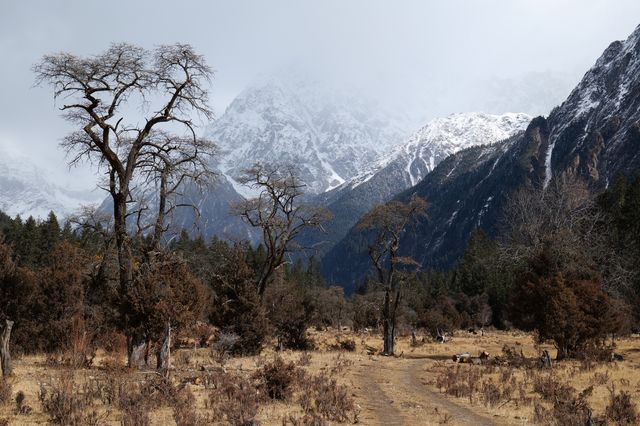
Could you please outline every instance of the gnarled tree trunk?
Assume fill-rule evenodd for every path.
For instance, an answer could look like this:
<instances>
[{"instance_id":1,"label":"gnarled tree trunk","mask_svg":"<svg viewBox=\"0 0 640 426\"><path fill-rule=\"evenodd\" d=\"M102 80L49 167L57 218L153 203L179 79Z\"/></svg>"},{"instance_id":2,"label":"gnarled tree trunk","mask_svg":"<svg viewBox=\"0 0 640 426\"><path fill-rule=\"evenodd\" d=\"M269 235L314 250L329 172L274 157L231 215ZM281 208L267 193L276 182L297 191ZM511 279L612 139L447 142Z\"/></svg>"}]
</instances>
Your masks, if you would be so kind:
<instances>
[{"instance_id":1,"label":"gnarled tree trunk","mask_svg":"<svg viewBox=\"0 0 640 426\"><path fill-rule=\"evenodd\" d=\"M394 328L393 319L391 313L390 288L387 288L385 292L384 302L383 309L383 354L388 355L394 355Z\"/></svg>"},{"instance_id":2,"label":"gnarled tree trunk","mask_svg":"<svg viewBox=\"0 0 640 426\"><path fill-rule=\"evenodd\" d=\"M146 361L147 346L146 339L140 335L135 335L137 336L128 337L128 367L136 369L140 369L146 366L147 362Z\"/></svg>"},{"instance_id":3,"label":"gnarled tree trunk","mask_svg":"<svg viewBox=\"0 0 640 426\"><path fill-rule=\"evenodd\" d=\"M9 320L5 320L5 325L3 329L2 335L0 337L0 376L9 376L12 372L12 366L10 353L9 346L10 337L12 329L14 322Z\"/></svg>"},{"instance_id":4,"label":"gnarled tree trunk","mask_svg":"<svg viewBox=\"0 0 640 426\"><path fill-rule=\"evenodd\" d=\"M170 323L167 323L165 337L161 348L157 354L157 369L163 372L164 376L168 377L171 364L170 360L171 334L171 327Z\"/></svg>"}]
</instances>

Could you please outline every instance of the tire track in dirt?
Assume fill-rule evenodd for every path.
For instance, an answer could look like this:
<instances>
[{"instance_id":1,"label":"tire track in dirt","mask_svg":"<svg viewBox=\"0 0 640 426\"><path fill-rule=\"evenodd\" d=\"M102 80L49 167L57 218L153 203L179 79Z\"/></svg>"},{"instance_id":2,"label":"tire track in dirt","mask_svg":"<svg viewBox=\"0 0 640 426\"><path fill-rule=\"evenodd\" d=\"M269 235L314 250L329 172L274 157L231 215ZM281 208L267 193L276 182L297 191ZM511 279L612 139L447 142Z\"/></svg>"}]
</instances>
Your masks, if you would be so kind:
<instances>
[{"instance_id":1,"label":"tire track in dirt","mask_svg":"<svg viewBox=\"0 0 640 426\"><path fill-rule=\"evenodd\" d=\"M411 360L406 362L406 366L403 370L403 375L402 380L409 394L419 395L424 400L431 406L436 407L441 411L446 411L457 424L480 426L491 426L497 424L493 420L477 413L468 408L461 405L457 404L438 392L432 390L419 379L418 373L421 372L424 365L424 361Z\"/></svg>"},{"instance_id":2,"label":"tire track in dirt","mask_svg":"<svg viewBox=\"0 0 640 426\"><path fill-rule=\"evenodd\" d=\"M394 426L397 425L405 425L405 419L397 408L393 405L393 401L386 395L379 383L380 380L385 380L386 378L380 376L375 372L380 370L376 366L367 364L365 369L354 374L354 378L358 384L361 394L362 401L361 402L362 406L363 424L373 424L365 422L369 419L363 417L371 415L377 419L377 424Z\"/></svg>"},{"instance_id":3,"label":"tire track in dirt","mask_svg":"<svg viewBox=\"0 0 640 426\"><path fill-rule=\"evenodd\" d=\"M455 425L493 426L497 424L493 420L464 406L458 404L436 391L432 390L420 380L420 374L425 364L424 360L395 359L392 363L383 362L378 365L366 363L354 373L353 377L360 391L360 402L362 410L362 424L397 425L415 425L438 424L440 419L436 417L447 413ZM413 409L400 410L401 406L413 407Z\"/></svg>"}]
</instances>

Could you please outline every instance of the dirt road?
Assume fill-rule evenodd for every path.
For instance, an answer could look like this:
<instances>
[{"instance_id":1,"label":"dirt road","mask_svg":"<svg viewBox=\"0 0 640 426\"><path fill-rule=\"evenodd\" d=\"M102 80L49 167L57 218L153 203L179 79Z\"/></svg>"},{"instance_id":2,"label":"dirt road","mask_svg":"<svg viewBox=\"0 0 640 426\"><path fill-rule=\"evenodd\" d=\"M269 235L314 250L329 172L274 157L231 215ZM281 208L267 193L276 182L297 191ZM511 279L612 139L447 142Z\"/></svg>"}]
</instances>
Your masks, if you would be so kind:
<instances>
[{"instance_id":1,"label":"dirt road","mask_svg":"<svg viewBox=\"0 0 640 426\"><path fill-rule=\"evenodd\" d=\"M369 425L436 425L441 424L482 426L512 424L501 419L494 419L479 406L473 406L472 410L460 402L445 396L425 383L426 367L433 360L372 357L361 365L355 366L352 377L356 391L354 394L362 408L361 423Z\"/></svg>"}]
</instances>

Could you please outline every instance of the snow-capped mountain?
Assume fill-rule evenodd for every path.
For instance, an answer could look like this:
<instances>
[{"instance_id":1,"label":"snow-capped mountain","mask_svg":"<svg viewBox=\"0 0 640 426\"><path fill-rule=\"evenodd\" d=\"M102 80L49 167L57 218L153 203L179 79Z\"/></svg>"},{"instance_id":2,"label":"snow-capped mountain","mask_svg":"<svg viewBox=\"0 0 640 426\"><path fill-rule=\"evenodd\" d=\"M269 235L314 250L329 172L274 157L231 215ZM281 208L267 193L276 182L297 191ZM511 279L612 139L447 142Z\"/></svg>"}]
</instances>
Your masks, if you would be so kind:
<instances>
[{"instance_id":1,"label":"snow-capped mountain","mask_svg":"<svg viewBox=\"0 0 640 426\"><path fill-rule=\"evenodd\" d=\"M548 146L544 161L544 182L546 186L554 176L571 174L585 177L598 187L602 188L608 186L616 176L622 174L630 177L640 171L640 60L640 25L626 40L611 43L594 65L586 74L564 103L552 111L548 119L549 125Z\"/></svg>"},{"instance_id":2,"label":"snow-capped mountain","mask_svg":"<svg viewBox=\"0 0 640 426\"><path fill-rule=\"evenodd\" d=\"M69 190L53 183L55 181L51 173L37 166L26 156L11 154L0 147L0 210L11 216L21 215L23 217L32 216L43 219L52 211L59 217L67 216L77 210L81 205L95 203L104 195L98 192Z\"/></svg>"},{"instance_id":3,"label":"snow-capped mountain","mask_svg":"<svg viewBox=\"0 0 640 426\"><path fill-rule=\"evenodd\" d=\"M482 144L490 144L510 137L526 128L532 117L523 113L509 113L498 115L473 112L455 114L442 118L436 118L414 133L407 142L396 148L376 162L371 168L353 179L348 185L354 188L369 180L386 167L404 171L402 179L407 188L415 185L441 161L452 154L469 147Z\"/></svg>"},{"instance_id":4,"label":"snow-capped mountain","mask_svg":"<svg viewBox=\"0 0 640 426\"><path fill-rule=\"evenodd\" d=\"M236 97L222 116L209 126L205 135L218 144L222 151L218 168L233 179L241 175L243 171L258 162L266 163L291 164L298 168L302 180L306 183L308 192L317 194L336 187L356 176L383 154L402 141L407 134L402 117L396 118L373 103L352 94L329 89L319 84L297 79L285 82L277 79L268 79L249 87ZM247 190L233 182L240 193Z\"/></svg>"},{"instance_id":5,"label":"snow-capped mountain","mask_svg":"<svg viewBox=\"0 0 640 426\"><path fill-rule=\"evenodd\" d=\"M402 236L403 256L411 256L424 267L447 268L457 261L463 252L469 237L474 230L481 229L490 236L497 236L501 214L512 192L522 187L542 189L554 179L578 179L586 181L596 194L610 184L619 175L632 179L640 174L640 25L627 40L612 43L562 104L551 112L547 118L539 117L532 120L525 132L491 146L476 146L458 152L442 162L418 184L398 195L396 199L406 201L415 193L430 202L427 219L423 219ZM329 280L345 284L349 290L366 275L370 268L363 236L353 229L323 257L324 272Z\"/></svg>"},{"instance_id":6,"label":"snow-capped mountain","mask_svg":"<svg viewBox=\"0 0 640 426\"><path fill-rule=\"evenodd\" d=\"M492 144L510 137L523 131L531 119L528 115L520 113L509 113L501 115L493 115L481 113L461 113L433 120L413 134L407 141L373 163L363 172L348 182L335 189L319 195L314 200L319 204L327 206L334 216L332 223L326 227L326 233L320 235L316 233L304 235L305 245L322 247L321 251L325 251L344 236L360 217L377 204L385 202L401 192L417 184L442 161L452 154L472 146Z\"/></svg>"}]
</instances>

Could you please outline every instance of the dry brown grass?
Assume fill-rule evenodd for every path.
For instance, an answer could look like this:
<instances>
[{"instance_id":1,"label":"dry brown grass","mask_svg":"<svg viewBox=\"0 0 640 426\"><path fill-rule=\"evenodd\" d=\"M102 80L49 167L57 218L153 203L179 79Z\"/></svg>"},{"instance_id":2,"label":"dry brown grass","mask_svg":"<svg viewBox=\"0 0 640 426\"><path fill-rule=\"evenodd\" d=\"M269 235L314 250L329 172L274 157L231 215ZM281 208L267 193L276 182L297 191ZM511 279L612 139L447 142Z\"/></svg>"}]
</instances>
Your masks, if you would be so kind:
<instances>
[{"instance_id":1,"label":"dry brown grass","mask_svg":"<svg viewBox=\"0 0 640 426\"><path fill-rule=\"evenodd\" d=\"M100 425L120 425L127 416L132 419L131 424L144 424L145 414L150 425L227 424L235 414L224 413L220 406L245 412L243 419L253 418L262 425L351 423L357 418L361 424L384 424L399 418L405 424L470 424L469 412L498 424L535 424L536 409L539 416L553 416L554 404L559 394L568 395L566 405L558 408L573 411L583 403L591 410L594 417L624 424L625 419L636 421L637 404L640 399L640 339L633 337L617 341L617 351L626 357L620 362L567 361L555 364L551 371L535 367L500 365L459 365L450 360L453 353L487 351L493 359L506 345L528 358L536 358L543 348L555 353L550 346L535 346L532 336L524 333L488 331L483 337L460 331L446 344L433 343L428 337L423 345L411 346L411 336L400 337L397 343L398 358L368 355L371 349L381 348L381 335L332 330L324 331L309 330L309 335L317 345L313 352L287 351L276 353L271 344L259 356L222 359L210 349L178 349L174 358L175 367L170 385L163 387L154 372L132 372L124 368L124 357L99 351L92 367L72 371L72 384L68 384L69 368L65 366L52 366L44 356L27 356L15 360L14 375L7 379L12 391L9 400L0 406L0 419L7 419L10 425L47 424L50 419L38 397L42 385L50 390L57 385L80 401L85 416L91 414ZM228 402L237 400L239 394L246 401L235 408ZM15 398L20 393L20 405L31 408L21 412ZM219 392L225 385L229 396L225 400ZM341 404L345 404L341 412L332 411ZM336 342L350 342L344 348Z\"/></svg>"}]
</instances>

